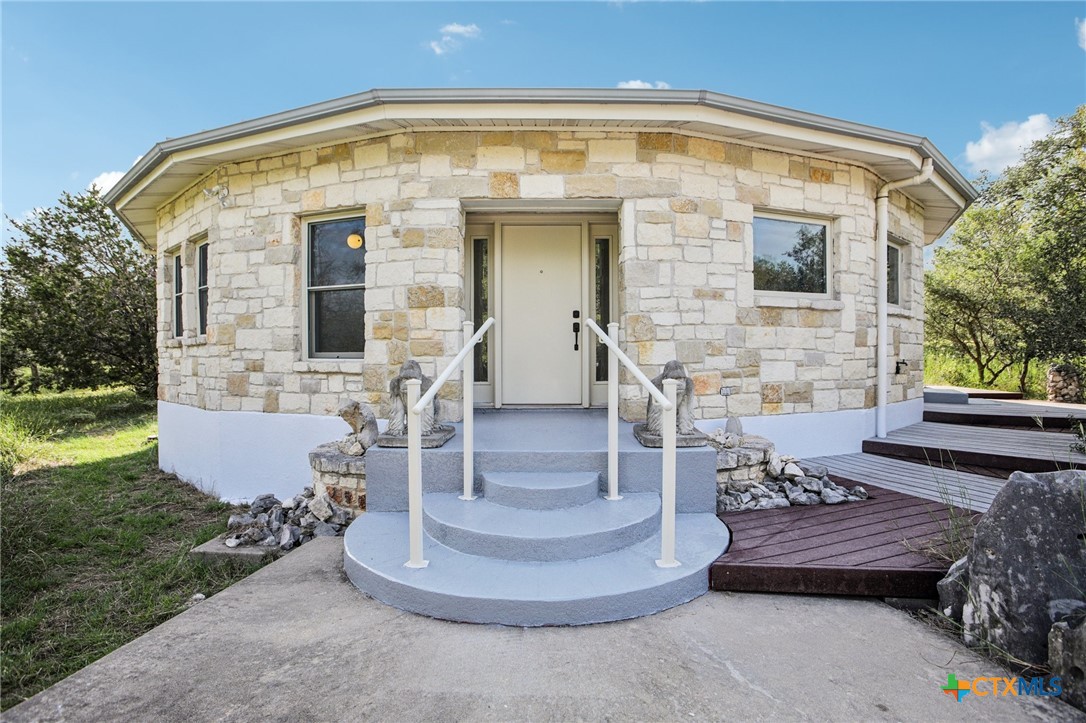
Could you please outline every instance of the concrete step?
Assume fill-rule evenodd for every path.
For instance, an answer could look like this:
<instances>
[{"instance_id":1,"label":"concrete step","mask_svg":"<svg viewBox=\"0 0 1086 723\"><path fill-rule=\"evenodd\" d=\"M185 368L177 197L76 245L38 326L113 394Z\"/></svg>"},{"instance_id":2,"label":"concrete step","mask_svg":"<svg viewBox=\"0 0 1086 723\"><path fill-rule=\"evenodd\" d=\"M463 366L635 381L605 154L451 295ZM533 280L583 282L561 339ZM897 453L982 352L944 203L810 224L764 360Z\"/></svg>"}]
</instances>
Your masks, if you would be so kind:
<instances>
[{"instance_id":1,"label":"concrete step","mask_svg":"<svg viewBox=\"0 0 1086 723\"><path fill-rule=\"evenodd\" d=\"M483 494L489 502L508 507L536 510L552 510L588 504L599 498L600 488L600 475L596 472L565 473L551 472L521 473L501 473L487 472L482 475Z\"/></svg>"},{"instance_id":2,"label":"concrete step","mask_svg":"<svg viewBox=\"0 0 1086 723\"><path fill-rule=\"evenodd\" d=\"M344 567L349 579L362 590L380 601L405 610L447 620L520 626L575 625L632 618L651 614L689 601L708 591L708 566L725 551L730 540L727 528L711 513L677 514L676 555L682 566L661 569L654 564L660 553L658 531L647 539L626 548L595 557L551 562L512 561L465 554L425 536L424 553L430 565L421 569L405 568L404 563L408 558L408 520L405 512L366 512L349 527L345 535Z\"/></svg>"},{"instance_id":3,"label":"concrete step","mask_svg":"<svg viewBox=\"0 0 1086 723\"><path fill-rule=\"evenodd\" d=\"M597 474L605 481L608 458L605 440L602 447L582 450L557 448L486 449L490 442L477 424L474 460L476 494L482 493L482 474L549 472ZM367 509L371 511L396 512L408 510L406 449L373 447L366 451ZM677 511L682 512L716 512L716 452L712 447L677 449ZM662 457L660 450L641 447L629 431L632 425L626 425L620 435L619 456L619 494L660 492ZM422 450L423 492L460 492L463 487L463 439L459 433L442 447ZM517 435L533 440L530 434Z\"/></svg>"},{"instance_id":4,"label":"concrete step","mask_svg":"<svg viewBox=\"0 0 1086 723\"><path fill-rule=\"evenodd\" d=\"M620 500L608 501L598 497L590 503L562 509L522 509L495 504L487 499L465 501L453 494L432 493L424 496L424 528L433 540L457 551L472 555L518 561L556 561L598 556L641 542L658 530L660 525L660 497L654 494L628 494Z\"/></svg>"}]
</instances>

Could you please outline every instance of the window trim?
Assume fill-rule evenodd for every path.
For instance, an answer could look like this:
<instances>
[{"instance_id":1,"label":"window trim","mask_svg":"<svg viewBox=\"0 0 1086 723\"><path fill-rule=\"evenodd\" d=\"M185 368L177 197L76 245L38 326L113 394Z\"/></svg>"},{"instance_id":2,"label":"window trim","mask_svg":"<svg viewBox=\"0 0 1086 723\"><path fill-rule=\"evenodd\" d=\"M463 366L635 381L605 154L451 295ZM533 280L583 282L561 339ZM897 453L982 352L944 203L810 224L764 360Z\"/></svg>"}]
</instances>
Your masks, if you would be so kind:
<instances>
[{"instance_id":1,"label":"window trim","mask_svg":"<svg viewBox=\"0 0 1086 723\"><path fill-rule=\"evenodd\" d=\"M835 218L808 214L796 214L756 208L752 216L751 227L751 269L752 287L755 297L770 297L798 299L831 299L835 297L832 282L834 260ZM824 226L826 230L825 251L825 292L802 292L761 289L754 286L753 281L756 237L754 237L755 225L754 221L758 218Z\"/></svg>"},{"instance_id":2,"label":"window trim","mask_svg":"<svg viewBox=\"0 0 1086 723\"><path fill-rule=\"evenodd\" d=\"M903 310L905 306L905 269L907 253L907 245L902 241L893 237L888 237L887 244L887 305L896 310ZM889 297L890 288L889 259L891 248L897 252L898 273L896 283L897 301L891 301Z\"/></svg>"},{"instance_id":3,"label":"window trim","mask_svg":"<svg viewBox=\"0 0 1086 723\"><path fill-rule=\"evenodd\" d=\"M206 336L208 327L209 307L210 272L209 265L209 242L205 239L197 243L196 248L196 296L197 336Z\"/></svg>"},{"instance_id":4,"label":"window trim","mask_svg":"<svg viewBox=\"0 0 1086 723\"><path fill-rule=\"evenodd\" d=\"M184 336L184 274L183 249L179 249L170 254L171 274L171 316L172 338L179 339Z\"/></svg>"},{"instance_id":5,"label":"window trim","mask_svg":"<svg viewBox=\"0 0 1086 723\"><path fill-rule=\"evenodd\" d=\"M363 349L362 353L315 352L314 325L315 309L311 301L311 292L362 289L364 299L367 286L365 280L360 284L315 286L310 286L311 253L310 229L313 225L335 221L362 218L364 227L367 215L365 206L335 212L310 215L301 218L301 241L304 246L302 275L304 287L302 293L301 337L304 345L301 358L305 360L359 360L365 358L365 345L367 341L364 322L363 335Z\"/></svg>"}]
</instances>

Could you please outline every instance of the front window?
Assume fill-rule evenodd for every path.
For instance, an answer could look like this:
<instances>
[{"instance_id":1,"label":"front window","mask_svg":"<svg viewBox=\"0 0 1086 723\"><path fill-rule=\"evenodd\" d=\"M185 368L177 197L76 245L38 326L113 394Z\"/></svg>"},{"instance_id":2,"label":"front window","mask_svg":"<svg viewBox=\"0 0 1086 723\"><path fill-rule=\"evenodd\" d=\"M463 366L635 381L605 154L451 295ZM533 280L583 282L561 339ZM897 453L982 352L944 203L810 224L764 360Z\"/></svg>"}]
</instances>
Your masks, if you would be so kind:
<instances>
[{"instance_id":1,"label":"front window","mask_svg":"<svg viewBox=\"0 0 1086 723\"><path fill-rule=\"evenodd\" d=\"M754 217L754 289L764 291L812 294L825 294L828 290L827 272L828 230L824 223L775 217Z\"/></svg>"},{"instance_id":2,"label":"front window","mask_svg":"<svg viewBox=\"0 0 1086 723\"><path fill-rule=\"evenodd\" d=\"M173 317L172 329L174 338L183 336L184 327L183 324L183 277L182 258L180 252L172 258L172 283Z\"/></svg>"},{"instance_id":3,"label":"front window","mask_svg":"<svg viewBox=\"0 0 1086 723\"><path fill-rule=\"evenodd\" d=\"M356 217L309 223L308 228L308 281L309 354L313 357L350 358L363 356L365 340L364 326L365 258L365 217Z\"/></svg>"},{"instance_id":4,"label":"front window","mask_svg":"<svg viewBox=\"0 0 1086 723\"><path fill-rule=\"evenodd\" d=\"M203 335L207 334L208 314L208 254L209 246L205 242L197 247L197 285L198 307L198 334Z\"/></svg>"}]
</instances>

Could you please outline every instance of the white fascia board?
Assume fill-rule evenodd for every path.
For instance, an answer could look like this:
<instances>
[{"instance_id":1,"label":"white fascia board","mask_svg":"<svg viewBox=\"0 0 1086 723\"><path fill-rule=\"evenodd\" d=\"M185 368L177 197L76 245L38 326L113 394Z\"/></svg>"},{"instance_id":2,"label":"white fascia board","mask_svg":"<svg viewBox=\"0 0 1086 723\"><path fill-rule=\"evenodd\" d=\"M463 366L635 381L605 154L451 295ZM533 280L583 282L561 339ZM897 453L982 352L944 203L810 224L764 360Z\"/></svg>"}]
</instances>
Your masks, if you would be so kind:
<instances>
[{"instance_id":1,"label":"white fascia board","mask_svg":"<svg viewBox=\"0 0 1086 723\"><path fill-rule=\"evenodd\" d=\"M487 91L374 91L249 121L156 144L105 197L124 219L123 209L163 175L181 163L206 163L211 159L281 143L278 153L292 146L296 148L324 144L319 135L358 126L357 139L389 134L388 130L366 133L365 125L379 121L449 120L510 121L511 127L523 127L524 122L557 120L655 123L671 127L675 124L702 123L754 135L783 138L880 158L904 160L918 170L926 154L936 158L938 187L957 203L965 198L957 189L973 190L941 153L924 138L701 91L661 91L625 93L606 91L531 91L494 89ZM433 130L468 130L464 126L437 126ZM944 170L952 177L943 179L938 175ZM731 134L724 132L719 136L728 140ZM434 100L421 99L427 92ZM766 145L736 140L747 145ZM194 183L201 174L192 174Z\"/></svg>"},{"instance_id":2,"label":"white fascia board","mask_svg":"<svg viewBox=\"0 0 1086 723\"><path fill-rule=\"evenodd\" d=\"M919 169L923 159L917 151L894 144L794 126L701 106L685 107L658 105L640 105L630 106L550 103L545 105L505 104L495 106L445 104L420 104L373 107L321 119L172 152L165 143L159 151L169 154L163 162L114 203L122 208L149 185L149 181L160 176L176 164L268 144L296 142L309 136L384 120L427 120L446 117L467 120L590 120L677 123L700 122L745 132L793 139L813 144L908 161ZM366 133L360 129L358 138L389 133ZM460 130L454 126L448 130Z\"/></svg>"}]
</instances>

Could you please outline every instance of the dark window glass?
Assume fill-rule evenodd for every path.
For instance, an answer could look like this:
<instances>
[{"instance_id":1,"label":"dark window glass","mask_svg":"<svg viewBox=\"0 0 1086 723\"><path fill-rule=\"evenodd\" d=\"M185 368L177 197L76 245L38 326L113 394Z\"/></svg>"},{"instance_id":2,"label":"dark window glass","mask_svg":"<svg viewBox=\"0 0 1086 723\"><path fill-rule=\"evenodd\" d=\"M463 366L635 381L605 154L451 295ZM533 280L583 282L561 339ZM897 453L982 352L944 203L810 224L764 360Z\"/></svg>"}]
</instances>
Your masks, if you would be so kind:
<instances>
[{"instance_id":1,"label":"dark window glass","mask_svg":"<svg viewBox=\"0 0 1086 723\"><path fill-rule=\"evenodd\" d=\"M489 316L489 271L488 238L473 238L473 321L476 331ZM489 334L483 336L474 349L474 380L481 382L488 381Z\"/></svg>"},{"instance_id":2,"label":"dark window glass","mask_svg":"<svg viewBox=\"0 0 1086 723\"><path fill-rule=\"evenodd\" d=\"M313 224L309 225L310 241L310 287L357 285L365 284L365 245L353 249L348 243L348 238L354 235L364 238L365 220L361 218L339 220Z\"/></svg>"},{"instance_id":3,"label":"dark window glass","mask_svg":"<svg viewBox=\"0 0 1086 723\"><path fill-rule=\"evenodd\" d=\"M594 281L595 321L606 332L608 328L607 324L611 321L610 306L610 238L604 237L595 239L594 246L594 257L595 277ZM608 348L593 334L596 340L595 380L599 382L608 381Z\"/></svg>"},{"instance_id":4,"label":"dark window glass","mask_svg":"<svg viewBox=\"0 0 1086 723\"><path fill-rule=\"evenodd\" d=\"M176 255L173 260L173 330L175 338L183 336L183 297L182 264L181 255Z\"/></svg>"},{"instance_id":5,"label":"dark window glass","mask_svg":"<svg viewBox=\"0 0 1086 723\"><path fill-rule=\"evenodd\" d=\"M827 226L819 224L755 217L754 222L754 289L759 290L810 293L826 293Z\"/></svg>"},{"instance_id":6,"label":"dark window glass","mask_svg":"<svg viewBox=\"0 0 1086 723\"><path fill-rule=\"evenodd\" d=\"M309 224L309 249L310 354L316 356L362 356L365 343L364 316L365 265L364 216Z\"/></svg>"},{"instance_id":7,"label":"dark window glass","mask_svg":"<svg viewBox=\"0 0 1086 723\"><path fill-rule=\"evenodd\" d=\"M364 349L364 288L315 291L310 292L311 325L313 344L313 353L336 354L358 354Z\"/></svg>"},{"instance_id":8,"label":"dark window glass","mask_svg":"<svg viewBox=\"0 0 1086 723\"><path fill-rule=\"evenodd\" d=\"M207 333L208 311L208 244L203 244L198 247L197 253L198 263L197 283L198 303L198 334L203 335Z\"/></svg>"},{"instance_id":9,"label":"dark window glass","mask_svg":"<svg viewBox=\"0 0 1086 723\"><path fill-rule=\"evenodd\" d=\"M900 250L896 247L892 245L888 245L887 250L887 302L891 304L900 304Z\"/></svg>"}]
</instances>

